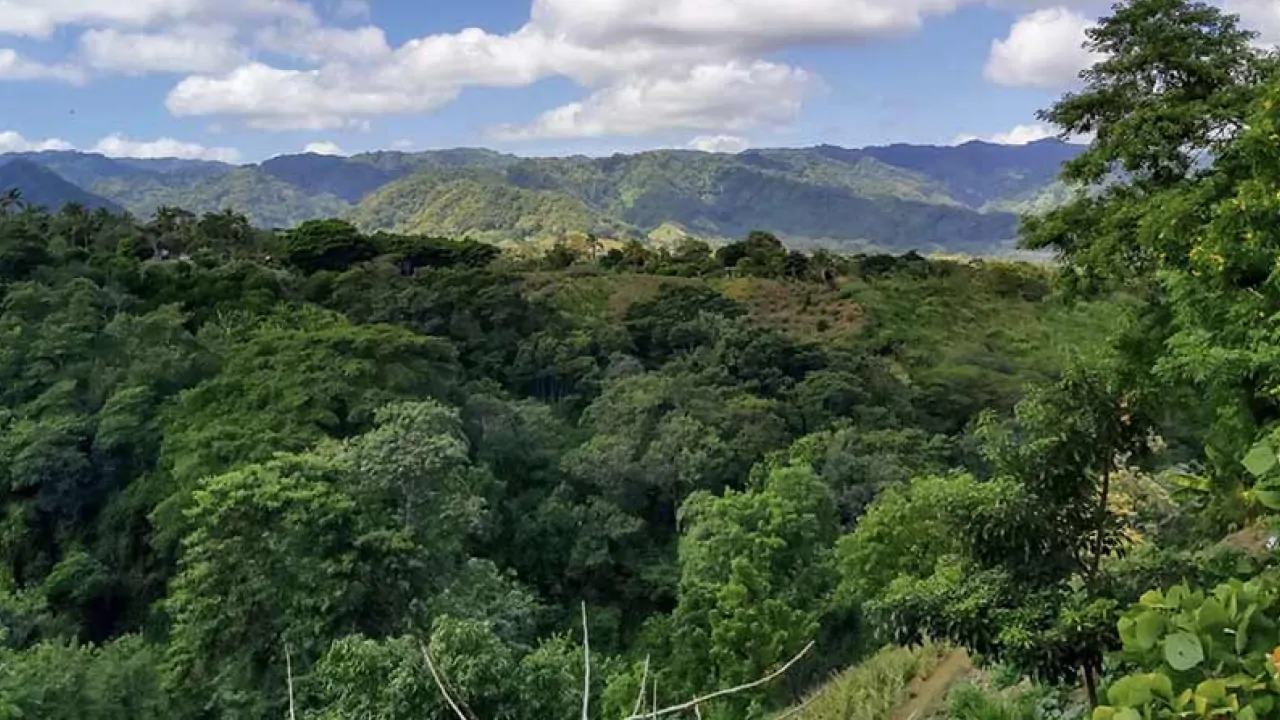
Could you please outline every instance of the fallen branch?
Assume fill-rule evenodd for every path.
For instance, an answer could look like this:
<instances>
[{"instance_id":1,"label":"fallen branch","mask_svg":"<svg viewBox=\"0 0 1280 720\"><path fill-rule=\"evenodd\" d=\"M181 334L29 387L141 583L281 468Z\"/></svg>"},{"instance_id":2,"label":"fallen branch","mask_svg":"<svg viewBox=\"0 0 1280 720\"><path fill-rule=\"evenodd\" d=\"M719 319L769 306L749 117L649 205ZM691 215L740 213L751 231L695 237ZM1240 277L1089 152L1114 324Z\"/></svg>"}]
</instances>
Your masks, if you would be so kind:
<instances>
[{"instance_id":1,"label":"fallen branch","mask_svg":"<svg viewBox=\"0 0 1280 720\"><path fill-rule=\"evenodd\" d=\"M645 696L645 691L647 686L649 669L651 660L651 656L647 655L644 663L641 682L639 691L633 711L633 716L639 715L643 707Z\"/></svg>"},{"instance_id":2,"label":"fallen branch","mask_svg":"<svg viewBox=\"0 0 1280 720\"><path fill-rule=\"evenodd\" d=\"M810 642L794 657L781 667L772 673L755 681L699 697L684 703L650 713L647 717L652 718L660 717L690 710L710 701L750 690L766 684L785 674L814 648L815 642ZM643 720L647 716L634 715L624 720Z\"/></svg>"},{"instance_id":3,"label":"fallen branch","mask_svg":"<svg viewBox=\"0 0 1280 720\"><path fill-rule=\"evenodd\" d=\"M291 652L290 647L286 642L285 647L288 693L289 713L290 720L296 720L294 689L291 661Z\"/></svg>"},{"instance_id":4,"label":"fallen branch","mask_svg":"<svg viewBox=\"0 0 1280 720\"><path fill-rule=\"evenodd\" d=\"M583 632L584 676L584 685L582 703L582 720L590 720L589 715L591 664L589 641L589 635L586 605L584 600L581 605L581 609Z\"/></svg>"},{"instance_id":5,"label":"fallen branch","mask_svg":"<svg viewBox=\"0 0 1280 720\"><path fill-rule=\"evenodd\" d=\"M449 705L460 720L474 720L465 713L464 713L457 703L450 694L440 674L437 670L432 660L429 652L425 644L421 644L421 650L429 670L437 686Z\"/></svg>"}]
</instances>

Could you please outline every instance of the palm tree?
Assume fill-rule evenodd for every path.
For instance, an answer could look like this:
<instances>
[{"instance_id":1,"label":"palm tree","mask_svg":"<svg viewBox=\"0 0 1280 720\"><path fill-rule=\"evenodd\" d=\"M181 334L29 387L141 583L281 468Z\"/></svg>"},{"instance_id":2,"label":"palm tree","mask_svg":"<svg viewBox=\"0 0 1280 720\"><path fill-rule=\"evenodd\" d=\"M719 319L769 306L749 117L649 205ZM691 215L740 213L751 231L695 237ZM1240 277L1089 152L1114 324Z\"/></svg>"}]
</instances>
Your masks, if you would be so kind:
<instances>
[{"instance_id":1,"label":"palm tree","mask_svg":"<svg viewBox=\"0 0 1280 720\"><path fill-rule=\"evenodd\" d=\"M0 215L6 215L15 210L20 211L26 208L26 204L22 199L22 193L20 189L16 188L12 188L0 194Z\"/></svg>"}]
</instances>

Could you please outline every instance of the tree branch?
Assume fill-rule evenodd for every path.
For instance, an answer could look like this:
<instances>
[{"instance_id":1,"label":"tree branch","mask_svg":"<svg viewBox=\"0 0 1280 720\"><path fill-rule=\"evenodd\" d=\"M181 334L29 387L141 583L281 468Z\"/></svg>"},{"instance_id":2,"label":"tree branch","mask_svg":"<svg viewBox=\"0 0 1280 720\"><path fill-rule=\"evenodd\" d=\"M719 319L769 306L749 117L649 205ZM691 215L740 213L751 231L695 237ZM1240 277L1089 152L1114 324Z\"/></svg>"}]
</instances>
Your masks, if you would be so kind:
<instances>
[{"instance_id":1,"label":"tree branch","mask_svg":"<svg viewBox=\"0 0 1280 720\"><path fill-rule=\"evenodd\" d=\"M288 696L289 716L290 720L296 720L294 689L291 661L291 652L289 644L285 644Z\"/></svg>"},{"instance_id":2,"label":"tree branch","mask_svg":"<svg viewBox=\"0 0 1280 720\"><path fill-rule=\"evenodd\" d=\"M421 650L429 670L437 686L449 705L460 720L473 720L464 713L447 689L431 658L430 654L425 644L420 644Z\"/></svg>"},{"instance_id":3,"label":"tree branch","mask_svg":"<svg viewBox=\"0 0 1280 720\"><path fill-rule=\"evenodd\" d=\"M633 711L633 716L639 715L642 709L645 698L645 690L647 686L648 676L651 659L651 655L647 655L645 660L642 674L642 678L639 691Z\"/></svg>"},{"instance_id":4,"label":"tree branch","mask_svg":"<svg viewBox=\"0 0 1280 720\"><path fill-rule=\"evenodd\" d=\"M587 613L585 601L583 601L581 607L583 635L584 669L584 686L582 702L582 720L589 720L590 685L591 673L591 663L589 641L589 633L587 621Z\"/></svg>"},{"instance_id":5,"label":"tree branch","mask_svg":"<svg viewBox=\"0 0 1280 720\"><path fill-rule=\"evenodd\" d=\"M811 651L815 644L812 640L795 656L784 665L770 674L755 681L702 696L681 704L655 711L647 717L655 718L686 711L713 700L739 693L759 687L768 683L783 675ZM634 715L624 720L644 720L644 716Z\"/></svg>"}]
</instances>

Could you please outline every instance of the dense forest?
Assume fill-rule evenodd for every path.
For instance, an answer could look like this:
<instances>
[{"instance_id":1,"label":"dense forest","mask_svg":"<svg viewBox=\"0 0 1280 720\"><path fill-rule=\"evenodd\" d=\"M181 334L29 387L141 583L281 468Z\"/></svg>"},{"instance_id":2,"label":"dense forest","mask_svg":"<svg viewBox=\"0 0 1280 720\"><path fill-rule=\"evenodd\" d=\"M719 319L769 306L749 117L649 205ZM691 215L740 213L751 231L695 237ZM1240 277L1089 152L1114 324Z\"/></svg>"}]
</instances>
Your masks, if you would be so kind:
<instances>
[{"instance_id":1,"label":"dense forest","mask_svg":"<svg viewBox=\"0 0 1280 720\"><path fill-rule=\"evenodd\" d=\"M520 257L476 241L363 231L343 220L313 220L286 232L255 228L244 215L161 209L148 219L73 203L50 213L11 190L0 199L0 719L367 719L889 718L869 686L935 661L937 643L967 650L1004 688L964 687L945 712L957 720L1280 718L1280 578L1273 525L1280 503L1280 63L1218 8L1185 0L1124 0L1089 36L1103 60L1043 118L1065 133L1095 138L1062 175L1076 195L1023 225L1024 246L1057 253L1057 266L789 250L767 231L715 248L693 238L665 248L585 240Z\"/></svg>"}]
</instances>

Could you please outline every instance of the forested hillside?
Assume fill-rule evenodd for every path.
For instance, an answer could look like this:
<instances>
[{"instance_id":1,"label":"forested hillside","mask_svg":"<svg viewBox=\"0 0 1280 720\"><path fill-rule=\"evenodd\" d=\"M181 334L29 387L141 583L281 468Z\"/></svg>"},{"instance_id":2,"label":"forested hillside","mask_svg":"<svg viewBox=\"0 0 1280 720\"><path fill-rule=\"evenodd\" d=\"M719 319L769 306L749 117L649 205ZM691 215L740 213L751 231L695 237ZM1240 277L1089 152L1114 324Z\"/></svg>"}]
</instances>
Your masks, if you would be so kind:
<instances>
[{"instance_id":1,"label":"forested hillside","mask_svg":"<svg viewBox=\"0 0 1280 720\"><path fill-rule=\"evenodd\" d=\"M1183 0L1122 0L1088 37L1101 62L1042 118L1069 134L1097 138L1064 169L1065 204L1024 222L1023 246L1057 253L1055 266L903 255L802 252L759 230L717 248L689 237L659 247L585 236L522 254L472 240L362 230L344 219L313 220L287 230L257 228L242 214L161 208L146 219L72 204L50 213L7 193L0 210L0 718L64 720L312 720L744 718L1018 720L1280 719L1280 356L1280 61L1219 8ZM974 680L932 704L933 687L907 704L913 677L939 669ZM517 166L440 169L479 181ZM312 180L334 198L348 192L337 174Z\"/></svg>"},{"instance_id":2,"label":"forested hillside","mask_svg":"<svg viewBox=\"0 0 1280 720\"><path fill-rule=\"evenodd\" d=\"M246 214L256 226L288 228L307 220L343 216L367 232L419 233L498 242L553 241L579 233L619 240L644 239L664 228L714 241L738 238L757 228L768 228L792 244L852 250L874 248L990 254L1007 250L1015 237L1018 212L1047 210L1064 199L1053 180L1063 164L1082 148L1051 140L1016 148L973 142L957 147L896 146L855 150L824 146L808 149L752 150L736 155L680 151L659 151L602 158L522 158L474 148L413 153L381 152L347 158L315 155L284 156L246 167L184 161L127 161L63 151L0 157L39 164L89 192L95 193L145 218L161 207L174 206L200 213L230 210ZM55 210L68 197L45 199Z\"/></svg>"}]
</instances>

